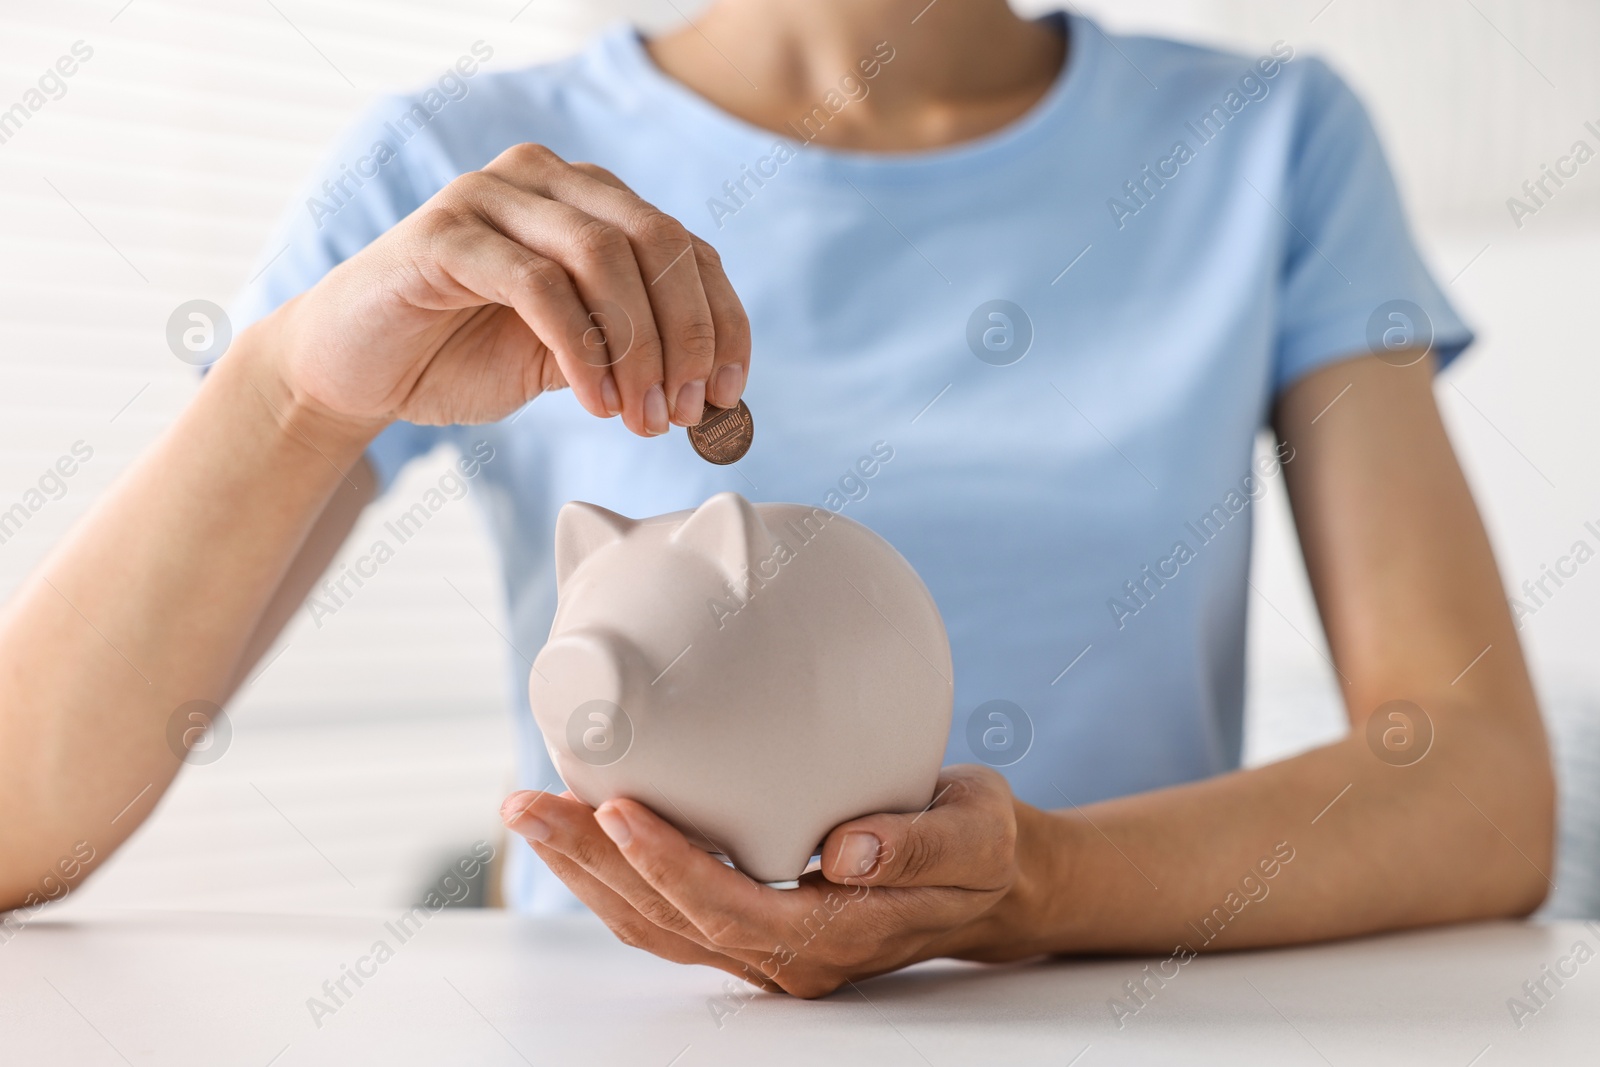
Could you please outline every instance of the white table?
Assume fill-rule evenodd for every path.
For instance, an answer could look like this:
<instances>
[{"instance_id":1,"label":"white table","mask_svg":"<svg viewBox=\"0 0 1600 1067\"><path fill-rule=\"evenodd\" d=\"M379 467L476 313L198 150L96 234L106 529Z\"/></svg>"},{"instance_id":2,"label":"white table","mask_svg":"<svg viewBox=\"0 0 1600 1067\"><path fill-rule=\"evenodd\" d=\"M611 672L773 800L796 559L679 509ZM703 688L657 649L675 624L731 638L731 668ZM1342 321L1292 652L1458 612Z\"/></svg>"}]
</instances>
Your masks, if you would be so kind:
<instances>
[{"instance_id":1,"label":"white table","mask_svg":"<svg viewBox=\"0 0 1600 1067\"><path fill-rule=\"evenodd\" d=\"M0 948L0 1064L187 1064L292 1067L303 1064L612 1064L684 1067L709 1064L905 1065L1304 1064L1438 1064L1450 1067L1597 1062L1600 1052L1600 956L1578 967L1540 1011L1515 1024L1505 1002L1582 942L1600 951L1600 926L1504 923L1430 931L1302 949L1202 957L1189 963L1119 1030L1108 1003L1147 961L1054 962L1002 968L931 963L811 1003L758 993L718 1023L709 1003L727 1010L720 971L674 966L622 946L592 919L530 920L495 912L444 911L401 944L382 915L325 917L178 913L96 913L69 921L40 917ZM362 965L373 974L318 1028L306 1002L383 939L396 949L392 958Z\"/></svg>"}]
</instances>

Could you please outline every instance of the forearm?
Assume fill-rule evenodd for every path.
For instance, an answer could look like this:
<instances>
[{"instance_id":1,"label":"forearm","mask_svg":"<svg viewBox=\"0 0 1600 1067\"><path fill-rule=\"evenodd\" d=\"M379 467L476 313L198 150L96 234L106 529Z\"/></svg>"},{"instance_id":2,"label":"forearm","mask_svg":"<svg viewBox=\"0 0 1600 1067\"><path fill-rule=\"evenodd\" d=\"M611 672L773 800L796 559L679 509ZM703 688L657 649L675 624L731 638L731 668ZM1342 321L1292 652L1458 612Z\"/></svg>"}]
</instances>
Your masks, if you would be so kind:
<instances>
[{"instance_id":1,"label":"forearm","mask_svg":"<svg viewBox=\"0 0 1600 1067\"><path fill-rule=\"evenodd\" d=\"M182 762L168 738L168 720L179 706L196 699L221 704L230 693L251 640L316 520L336 491L356 493L345 477L375 430L334 423L299 409L275 372L270 319L242 335L180 418L14 594L0 619L0 866L0 907L16 905L78 840L88 840L98 859L110 853L153 806Z\"/></svg>"},{"instance_id":2,"label":"forearm","mask_svg":"<svg viewBox=\"0 0 1600 1067\"><path fill-rule=\"evenodd\" d=\"M1180 945L1196 952L1319 940L1426 924L1527 913L1543 899L1551 872L1553 790L1543 739L1533 710L1463 704L1443 710L1435 702L1433 747L1412 766L1395 766L1376 757L1363 732L1288 760L1202 782L1065 810L1020 813L1018 854L1032 857L1001 925L988 935L1004 957L1034 953L1170 952Z\"/></svg>"},{"instance_id":3,"label":"forearm","mask_svg":"<svg viewBox=\"0 0 1600 1067\"><path fill-rule=\"evenodd\" d=\"M1434 923L1527 913L1543 899L1553 873L1554 789L1545 734L1486 534L1433 402L1432 361L1422 354L1404 369L1371 358L1339 362L1308 375L1280 397L1273 422L1297 456L1285 470L1300 539L1352 730L1346 739L1279 763L1185 786L1054 813L1023 812L1019 856L1042 856L1039 873L1021 881L1038 887L1007 940L1023 944L1035 929L1038 949L1073 952L1204 950L1291 943ZM1432 726L1432 746L1416 760L1381 751L1390 700L1412 700ZM1343 396L1335 416L1321 418Z\"/></svg>"}]
</instances>

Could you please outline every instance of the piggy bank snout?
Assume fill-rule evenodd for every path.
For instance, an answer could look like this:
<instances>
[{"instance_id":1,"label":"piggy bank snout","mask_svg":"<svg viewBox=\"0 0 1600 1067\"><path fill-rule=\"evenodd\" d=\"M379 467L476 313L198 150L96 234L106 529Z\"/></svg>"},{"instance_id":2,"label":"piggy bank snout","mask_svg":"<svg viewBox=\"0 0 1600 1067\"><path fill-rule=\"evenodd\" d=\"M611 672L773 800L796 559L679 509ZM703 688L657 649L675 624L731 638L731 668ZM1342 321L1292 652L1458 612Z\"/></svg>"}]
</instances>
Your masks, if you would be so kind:
<instances>
[{"instance_id":1,"label":"piggy bank snout","mask_svg":"<svg viewBox=\"0 0 1600 1067\"><path fill-rule=\"evenodd\" d=\"M530 707L564 780L581 795L586 792L581 767L605 767L621 758L631 744L633 717L628 710L628 680L635 673L629 665L642 658L625 638L604 629L587 629L568 633L546 645L534 661L529 681Z\"/></svg>"}]
</instances>

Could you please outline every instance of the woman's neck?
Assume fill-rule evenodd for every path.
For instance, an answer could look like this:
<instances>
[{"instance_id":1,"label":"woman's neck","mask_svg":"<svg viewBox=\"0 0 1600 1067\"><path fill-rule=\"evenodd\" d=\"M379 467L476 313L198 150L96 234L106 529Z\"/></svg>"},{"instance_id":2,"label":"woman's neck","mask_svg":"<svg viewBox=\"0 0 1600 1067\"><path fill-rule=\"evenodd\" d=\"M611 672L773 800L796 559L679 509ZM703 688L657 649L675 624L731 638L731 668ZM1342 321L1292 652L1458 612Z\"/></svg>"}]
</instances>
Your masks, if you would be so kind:
<instances>
[{"instance_id":1,"label":"woman's neck","mask_svg":"<svg viewBox=\"0 0 1600 1067\"><path fill-rule=\"evenodd\" d=\"M718 0L689 26L649 41L647 48L659 68L720 108L751 123L793 138L860 150L903 151L930 149L982 136L1015 120L1037 102L1059 75L1066 42L1046 26L1019 18L1000 0L840 0Z\"/></svg>"}]
</instances>

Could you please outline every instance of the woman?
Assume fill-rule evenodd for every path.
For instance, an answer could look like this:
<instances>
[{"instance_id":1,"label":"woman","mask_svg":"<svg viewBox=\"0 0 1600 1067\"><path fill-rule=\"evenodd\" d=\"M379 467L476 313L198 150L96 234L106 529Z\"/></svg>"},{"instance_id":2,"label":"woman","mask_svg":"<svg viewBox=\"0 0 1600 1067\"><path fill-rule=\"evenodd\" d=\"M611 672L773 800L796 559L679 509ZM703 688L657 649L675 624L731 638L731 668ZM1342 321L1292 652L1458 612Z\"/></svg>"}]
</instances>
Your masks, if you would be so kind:
<instances>
[{"instance_id":1,"label":"woman","mask_svg":"<svg viewBox=\"0 0 1600 1067\"><path fill-rule=\"evenodd\" d=\"M1539 716L1481 523L1435 410L1430 376L1471 340L1412 248L1387 168L1359 103L1329 70L1282 41L1255 57L1106 34L1082 17L1018 20L1002 0L719 0L692 26L647 42L618 30L567 63L491 76L469 55L431 91L382 105L352 133L286 223L285 248L241 302L242 331L189 410L13 599L1 635L5 903L88 833L114 847L149 811L177 768L164 736L174 706L226 697L296 608L364 506L406 460L449 441L470 457L502 548L516 646L531 655L553 612L550 536L556 507L578 497L636 516L690 507L718 491L825 504L874 526L918 567L948 620L957 672L950 764L929 812L861 818L828 836L819 873L788 894L756 885L697 849L636 802L587 807L560 794L524 705L517 719L522 785L503 812L543 863L522 852L509 887L518 906L549 909L577 896L629 943L807 997L935 955L999 961L1043 953L1174 952L1280 944L1533 910L1545 895L1552 847L1552 782ZM1269 766L1239 771L1250 502L1283 477L1353 730L1347 738ZM670 429L745 396L759 423L756 449L736 468L709 467ZM1252 459L1264 424L1278 437L1271 455Z\"/></svg>"}]
</instances>

